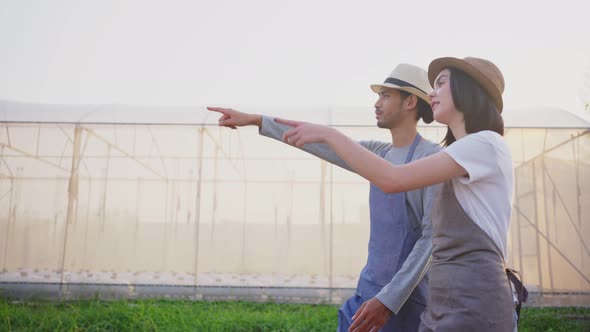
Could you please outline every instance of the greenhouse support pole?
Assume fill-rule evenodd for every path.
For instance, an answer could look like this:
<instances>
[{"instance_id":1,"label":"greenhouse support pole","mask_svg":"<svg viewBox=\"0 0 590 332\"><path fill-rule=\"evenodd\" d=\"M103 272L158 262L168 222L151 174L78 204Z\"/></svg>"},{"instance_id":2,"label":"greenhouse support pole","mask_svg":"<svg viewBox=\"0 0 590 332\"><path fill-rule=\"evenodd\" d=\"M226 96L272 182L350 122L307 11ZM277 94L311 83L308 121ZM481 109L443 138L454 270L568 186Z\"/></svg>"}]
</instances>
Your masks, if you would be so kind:
<instances>
[{"instance_id":1,"label":"greenhouse support pole","mask_svg":"<svg viewBox=\"0 0 590 332\"><path fill-rule=\"evenodd\" d=\"M199 145L197 157L198 157L197 190L195 202L195 228L194 241L195 245L194 250L194 276L195 296L196 294L196 288L198 285L198 268L199 246L199 238L200 214L201 200L202 180L203 158L203 152L204 136L205 128L201 127L199 130Z\"/></svg>"},{"instance_id":2,"label":"greenhouse support pole","mask_svg":"<svg viewBox=\"0 0 590 332\"><path fill-rule=\"evenodd\" d=\"M579 147L580 139L572 140L572 148L574 163L575 174L576 194L577 219L578 223L578 229L582 228L582 211L581 207L580 198L582 195L582 191L580 187L579 176L579 170L580 166L579 159ZM582 237L579 242L580 253L581 257L584 257L585 253L583 244L584 240ZM584 264L585 260L582 258L581 263L582 270L584 270Z\"/></svg>"},{"instance_id":3,"label":"greenhouse support pole","mask_svg":"<svg viewBox=\"0 0 590 332\"><path fill-rule=\"evenodd\" d=\"M329 174L330 178L329 182L330 202L330 220L329 243L329 287L330 291L329 296L329 303L333 303L334 278L333 273L334 273L333 268L334 256L333 258L334 253L333 249L334 215L333 210L334 204L333 200L334 192L333 185L334 181L333 176L333 166L329 164L329 169L330 173Z\"/></svg>"},{"instance_id":4,"label":"greenhouse support pole","mask_svg":"<svg viewBox=\"0 0 590 332\"><path fill-rule=\"evenodd\" d=\"M80 126L76 124L75 129L75 133L73 145L72 159L71 170L68 188L68 204L65 228L64 231L64 238L62 252L60 274L61 272L60 281L60 295L62 294L64 281L65 265L67 254L67 249L69 225L74 222L74 210L76 209L78 196L79 183L78 178L79 178L78 169L80 153L80 139L82 130Z\"/></svg>"},{"instance_id":5,"label":"greenhouse support pole","mask_svg":"<svg viewBox=\"0 0 590 332\"><path fill-rule=\"evenodd\" d=\"M326 187L326 171L327 167L325 160L320 160L320 181L319 202L320 206L319 207L320 234L320 238L322 249L323 267L329 269L329 254L327 248L328 242L326 238L326 217L325 219L326 211Z\"/></svg>"},{"instance_id":6,"label":"greenhouse support pole","mask_svg":"<svg viewBox=\"0 0 590 332\"><path fill-rule=\"evenodd\" d=\"M4 249L3 262L2 267L3 265L3 270L1 271L0 272L6 272L7 270L6 265L7 259L8 247L10 231L10 226L13 220L13 203L14 181L15 181L14 177L10 177L10 187L9 206L7 219L7 227L5 237Z\"/></svg>"},{"instance_id":7,"label":"greenhouse support pole","mask_svg":"<svg viewBox=\"0 0 590 332\"><path fill-rule=\"evenodd\" d=\"M536 242L537 264L539 285L542 289L543 285L543 281L541 255L540 243L539 220L538 194L537 185L538 185L537 178L537 173L536 171L537 165L533 160L532 167L533 184L534 200L534 212L535 226L537 230L536 235Z\"/></svg>"},{"instance_id":8,"label":"greenhouse support pole","mask_svg":"<svg viewBox=\"0 0 590 332\"><path fill-rule=\"evenodd\" d=\"M543 154L541 158L542 167L541 178L542 176L543 192L544 202L545 226L547 237L546 241L547 243L547 259L549 275L549 287L552 292L554 288L553 276L552 263L551 253L550 238L551 238L549 224L549 218L547 204L547 189L546 176L545 154ZM548 131L546 128L544 138L543 147L543 151L547 150L546 146L547 146ZM554 204L553 206L554 210L555 208ZM555 188L552 189L555 190Z\"/></svg>"}]
</instances>

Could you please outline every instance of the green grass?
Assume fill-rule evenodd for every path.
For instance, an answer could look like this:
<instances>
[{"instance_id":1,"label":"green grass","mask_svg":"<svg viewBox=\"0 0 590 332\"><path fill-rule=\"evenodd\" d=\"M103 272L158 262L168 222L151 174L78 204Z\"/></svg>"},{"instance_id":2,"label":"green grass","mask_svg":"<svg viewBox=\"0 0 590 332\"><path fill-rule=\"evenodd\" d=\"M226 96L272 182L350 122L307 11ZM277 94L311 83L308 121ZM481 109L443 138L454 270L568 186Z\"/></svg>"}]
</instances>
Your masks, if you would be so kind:
<instances>
[{"instance_id":1,"label":"green grass","mask_svg":"<svg viewBox=\"0 0 590 332\"><path fill-rule=\"evenodd\" d=\"M0 300L0 331L177 331L334 331L337 308L326 305L303 305L269 304L238 302L200 302L151 300L129 301L95 301L51 302L36 301L17 303Z\"/></svg>"},{"instance_id":2,"label":"green grass","mask_svg":"<svg viewBox=\"0 0 590 332\"><path fill-rule=\"evenodd\" d=\"M590 332L590 308L565 307L567 308L525 308L521 313L521 320L519 327L519 332L538 331L549 331L553 332L560 331L579 331Z\"/></svg>"},{"instance_id":3,"label":"green grass","mask_svg":"<svg viewBox=\"0 0 590 332\"><path fill-rule=\"evenodd\" d=\"M0 298L0 331L335 331L337 323L337 307L328 305L306 305L240 302L206 302L151 300L101 301L97 300L58 302L37 301L15 302ZM590 308L525 308L522 314L520 331L590 331Z\"/></svg>"}]
</instances>

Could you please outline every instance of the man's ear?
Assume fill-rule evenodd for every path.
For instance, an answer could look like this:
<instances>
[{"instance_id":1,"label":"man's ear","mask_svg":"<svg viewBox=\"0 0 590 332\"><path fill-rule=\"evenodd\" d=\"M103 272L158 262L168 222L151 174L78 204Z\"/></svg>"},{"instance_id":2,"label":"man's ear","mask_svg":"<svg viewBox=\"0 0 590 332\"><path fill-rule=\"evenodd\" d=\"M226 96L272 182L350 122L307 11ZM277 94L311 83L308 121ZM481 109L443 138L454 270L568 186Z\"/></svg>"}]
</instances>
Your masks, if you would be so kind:
<instances>
[{"instance_id":1,"label":"man's ear","mask_svg":"<svg viewBox=\"0 0 590 332\"><path fill-rule=\"evenodd\" d=\"M412 94L406 98L404 102L405 106L409 109L413 109L417 107L418 99L418 98L416 95Z\"/></svg>"}]
</instances>

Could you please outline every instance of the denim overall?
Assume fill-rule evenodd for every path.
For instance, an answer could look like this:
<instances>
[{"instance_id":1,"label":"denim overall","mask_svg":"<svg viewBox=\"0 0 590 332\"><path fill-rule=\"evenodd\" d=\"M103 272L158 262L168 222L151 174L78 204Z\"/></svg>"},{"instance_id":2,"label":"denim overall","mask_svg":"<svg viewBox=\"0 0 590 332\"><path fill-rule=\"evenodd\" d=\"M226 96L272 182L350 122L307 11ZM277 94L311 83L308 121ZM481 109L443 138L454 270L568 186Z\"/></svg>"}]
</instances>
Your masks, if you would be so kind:
<instances>
[{"instance_id":1,"label":"denim overall","mask_svg":"<svg viewBox=\"0 0 590 332\"><path fill-rule=\"evenodd\" d=\"M390 282L395 274L399 271L417 241L421 236L421 225L412 225L408 217L405 192L399 193L387 194L371 183L369 200L370 206L370 236L368 248L368 260L360 275L355 295L346 301L339 311L339 324L338 331L347 331L352 322L351 318L356 312L362 303L376 296L382 288ZM425 308L427 293L427 283L425 277L418 285L397 315L393 314L391 318L379 331L416 331L420 323L420 316ZM405 163L411 160L416 147L421 140L421 136L417 134L408 152ZM383 159L389 150L380 155Z\"/></svg>"}]
</instances>

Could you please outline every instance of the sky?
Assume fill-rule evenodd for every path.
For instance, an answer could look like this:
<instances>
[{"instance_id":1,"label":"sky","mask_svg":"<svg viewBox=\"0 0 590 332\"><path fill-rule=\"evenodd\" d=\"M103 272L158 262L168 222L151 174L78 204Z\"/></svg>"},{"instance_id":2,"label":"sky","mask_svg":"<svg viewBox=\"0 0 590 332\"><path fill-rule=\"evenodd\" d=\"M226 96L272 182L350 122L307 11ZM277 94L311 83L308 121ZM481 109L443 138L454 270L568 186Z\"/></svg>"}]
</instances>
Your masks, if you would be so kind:
<instances>
[{"instance_id":1,"label":"sky","mask_svg":"<svg viewBox=\"0 0 590 332\"><path fill-rule=\"evenodd\" d=\"M369 89L369 84L382 82L398 63L410 63L426 68L431 60L443 56L474 56L486 58L497 64L504 74L506 83L504 98L505 110L514 111L539 107L558 107L590 121L590 110L584 110L584 102L590 103L590 6L589 1L504 1L477 1L459 0L437 1L259 0L237 1L67 0L0 0L0 99L40 103L65 104L125 104L155 106L215 105L246 109L357 106L372 108L376 97Z\"/></svg>"}]
</instances>

